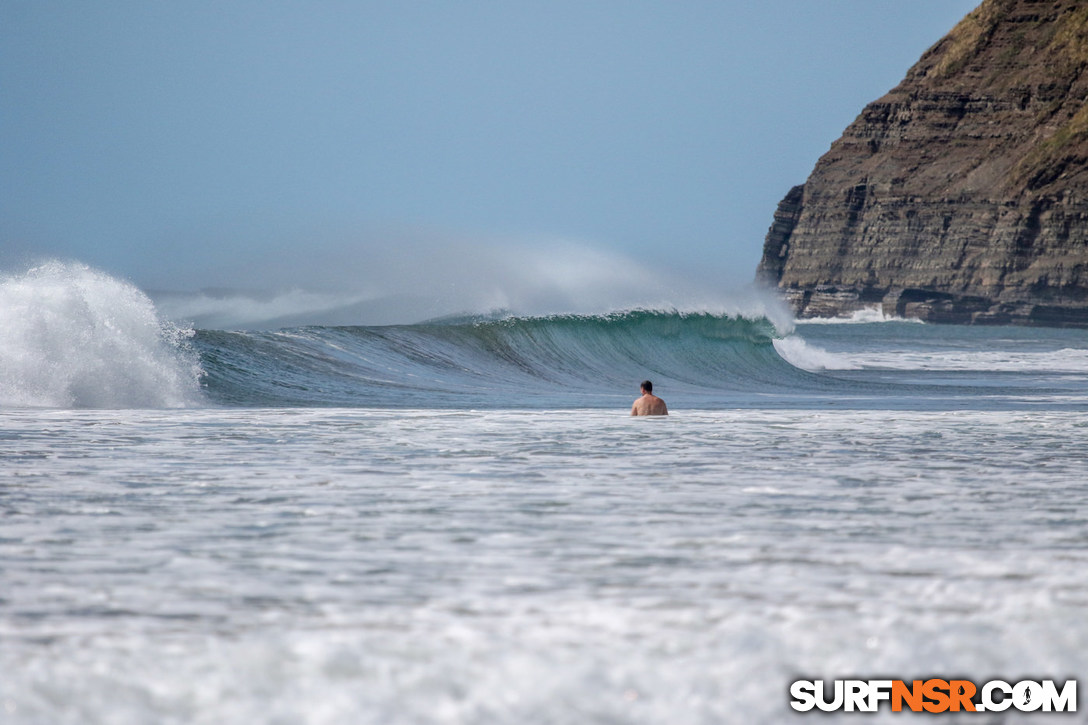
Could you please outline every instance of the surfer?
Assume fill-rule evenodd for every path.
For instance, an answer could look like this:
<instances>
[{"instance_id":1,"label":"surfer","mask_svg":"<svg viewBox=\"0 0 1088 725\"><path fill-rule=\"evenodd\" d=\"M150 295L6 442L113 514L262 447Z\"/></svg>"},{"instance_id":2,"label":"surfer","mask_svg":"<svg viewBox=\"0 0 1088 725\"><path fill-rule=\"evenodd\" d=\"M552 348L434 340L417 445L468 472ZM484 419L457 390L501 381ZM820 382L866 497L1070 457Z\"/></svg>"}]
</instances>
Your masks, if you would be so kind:
<instances>
[{"instance_id":1,"label":"surfer","mask_svg":"<svg viewBox=\"0 0 1088 725\"><path fill-rule=\"evenodd\" d=\"M666 404L662 399L652 394L653 385L651 381L646 380L641 383L640 389L642 396L634 402L631 411L631 416L661 416L668 415Z\"/></svg>"}]
</instances>

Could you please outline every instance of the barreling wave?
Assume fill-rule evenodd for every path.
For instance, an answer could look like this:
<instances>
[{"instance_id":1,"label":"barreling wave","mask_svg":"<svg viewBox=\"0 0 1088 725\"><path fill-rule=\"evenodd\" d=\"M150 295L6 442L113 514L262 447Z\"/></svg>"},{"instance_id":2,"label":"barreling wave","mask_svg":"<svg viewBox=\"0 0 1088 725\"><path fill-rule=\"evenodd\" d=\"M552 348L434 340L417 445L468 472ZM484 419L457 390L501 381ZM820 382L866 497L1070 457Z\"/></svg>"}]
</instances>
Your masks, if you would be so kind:
<instances>
[{"instance_id":1,"label":"barreling wave","mask_svg":"<svg viewBox=\"0 0 1088 725\"><path fill-rule=\"evenodd\" d=\"M642 379L651 378L661 393L680 405L728 405L781 393L793 399L842 389L843 382L804 370L804 362L793 364L779 350L784 335L767 316L637 309L600 315L567 314L535 317L450 318L423 324L384 326L307 326L268 331L189 330L162 319L151 300L133 285L77 263L48 262L17 276L0 276L0 406L83 408L160 408L217 405L233 406L516 407L610 407L628 405Z\"/></svg>"},{"instance_id":2,"label":"barreling wave","mask_svg":"<svg viewBox=\"0 0 1088 725\"><path fill-rule=\"evenodd\" d=\"M207 394L214 403L229 405L290 405L448 407L614 406L630 400L640 380L650 377L664 394L705 400L716 396L811 388L818 377L792 366L778 354L772 342L779 336L770 320L704 313L634 310L603 315L562 315L491 320L458 320L415 325L372 327L306 327L274 332L198 331L194 343L201 354Z\"/></svg>"}]
</instances>

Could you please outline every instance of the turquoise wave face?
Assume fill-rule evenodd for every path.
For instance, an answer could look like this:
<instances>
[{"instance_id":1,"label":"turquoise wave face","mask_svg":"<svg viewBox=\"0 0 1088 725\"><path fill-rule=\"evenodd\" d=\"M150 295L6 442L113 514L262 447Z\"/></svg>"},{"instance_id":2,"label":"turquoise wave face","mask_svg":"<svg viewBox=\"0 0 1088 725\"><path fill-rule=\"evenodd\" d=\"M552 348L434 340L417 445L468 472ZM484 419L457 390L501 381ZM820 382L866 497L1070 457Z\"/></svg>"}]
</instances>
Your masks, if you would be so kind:
<instances>
[{"instance_id":1,"label":"turquoise wave face","mask_svg":"<svg viewBox=\"0 0 1088 725\"><path fill-rule=\"evenodd\" d=\"M643 379L651 379L661 396L707 404L728 404L739 396L795 393L828 387L827 379L793 367L779 356L772 344L777 335L771 321L700 313L632 311L597 316L565 315L380 327L309 327L273 332L198 331L194 343L201 355L206 392L215 403L230 405L299 405L423 407L609 407L629 405Z\"/></svg>"}]
</instances>

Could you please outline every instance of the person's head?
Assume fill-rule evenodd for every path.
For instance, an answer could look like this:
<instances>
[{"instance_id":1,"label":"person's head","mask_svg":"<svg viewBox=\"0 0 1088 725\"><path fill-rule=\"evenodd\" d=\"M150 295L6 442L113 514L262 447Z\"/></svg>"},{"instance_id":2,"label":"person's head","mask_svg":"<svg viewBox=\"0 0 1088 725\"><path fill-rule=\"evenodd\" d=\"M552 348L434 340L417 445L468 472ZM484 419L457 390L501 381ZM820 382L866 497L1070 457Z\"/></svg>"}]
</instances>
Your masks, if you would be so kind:
<instances>
[{"instance_id":1,"label":"person's head","mask_svg":"<svg viewBox=\"0 0 1088 725\"><path fill-rule=\"evenodd\" d=\"M643 393L652 394L653 386L652 381L646 380L641 383L640 388Z\"/></svg>"}]
</instances>

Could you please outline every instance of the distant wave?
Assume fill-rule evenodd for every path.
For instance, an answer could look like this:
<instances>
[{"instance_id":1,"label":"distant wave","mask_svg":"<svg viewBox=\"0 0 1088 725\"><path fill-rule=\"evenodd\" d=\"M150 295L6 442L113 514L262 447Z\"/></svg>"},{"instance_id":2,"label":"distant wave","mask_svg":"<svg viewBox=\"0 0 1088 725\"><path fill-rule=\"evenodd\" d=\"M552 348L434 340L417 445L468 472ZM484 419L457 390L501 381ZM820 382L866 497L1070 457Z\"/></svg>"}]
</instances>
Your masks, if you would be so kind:
<instances>
[{"instance_id":1,"label":"distant wave","mask_svg":"<svg viewBox=\"0 0 1088 725\"><path fill-rule=\"evenodd\" d=\"M19 275L0 276L0 406L138 408L180 407L202 403L198 380L201 373L197 356L188 346L190 332L159 319L152 301L134 286L77 263L48 262Z\"/></svg>"}]
</instances>

